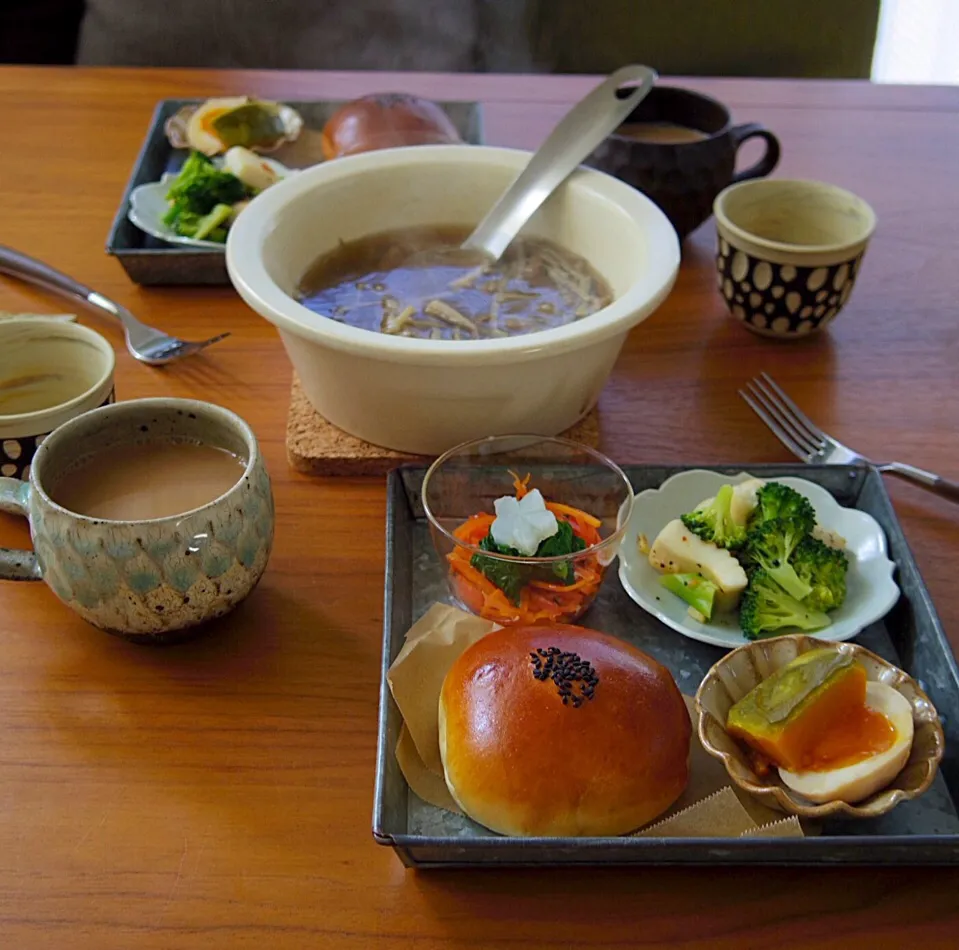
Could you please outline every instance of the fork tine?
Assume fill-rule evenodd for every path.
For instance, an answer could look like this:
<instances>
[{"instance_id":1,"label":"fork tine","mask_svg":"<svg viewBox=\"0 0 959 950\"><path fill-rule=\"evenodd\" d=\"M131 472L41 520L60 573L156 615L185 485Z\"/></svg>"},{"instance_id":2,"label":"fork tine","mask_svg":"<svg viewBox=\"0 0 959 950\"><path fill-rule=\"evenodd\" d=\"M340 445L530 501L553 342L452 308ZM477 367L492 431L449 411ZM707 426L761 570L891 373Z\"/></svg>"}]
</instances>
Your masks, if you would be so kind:
<instances>
[{"instance_id":1,"label":"fork tine","mask_svg":"<svg viewBox=\"0 0 959 950\"><path fill-rule=\"evenodd\" d=\"M749 383L749 390L754 398L789 436L800 447L803 460L808 460L815 451L808 440L790 424L789 418L781 412L780 408L754 380Z\"/></svg>"},{"instance_id":2,"label":"fork tine","mask_svg":"<svg viewBox=\"0 0 959 950\"><path fill-rule=\"evenodd\" d=\"M739 390L739 394L744 400L788 450L804 461L808 454L777 421L773 419L754 399L749 393L743 390Z\"/></svg>"},{"instance_id":3,"label":"fork tine","mask_svg":"<svg viewBox=\"0 0 959 950\"><path fill-rule=\"evenodd\" d=\"M225 332L197 344L201 347L206 347L216 343L230 336L230 332Z\"/></svg>"},{"instance_id":4,"label":"fork tine","mask_svg":"<svg viewBox=\"0 0 959 950\"><path fill-rule=\"evenodd\" d=\"M802 412L796 404L774 380L767 373L763 372L759 375L772 391L791 412L794 418L794 422L802 426L815 441L821 445L826 441L825 433L807 416Z\"/></svg>"},{"instance_id":5,"label":"fork tine","mask_svg":"<svg viewBox=\"0 0 959 950\"><path fill-rule=\"evenodd\" d=\"M787 429L796 441L803 446L807 454L811 455L817 453L820 448L820 443L808 435L802 427L798 426L787 409L779 403L774 393L767 389L760 379L750 381L749 386L753 394L777 420L783 427Z\"/></svg>"}]
</instances>

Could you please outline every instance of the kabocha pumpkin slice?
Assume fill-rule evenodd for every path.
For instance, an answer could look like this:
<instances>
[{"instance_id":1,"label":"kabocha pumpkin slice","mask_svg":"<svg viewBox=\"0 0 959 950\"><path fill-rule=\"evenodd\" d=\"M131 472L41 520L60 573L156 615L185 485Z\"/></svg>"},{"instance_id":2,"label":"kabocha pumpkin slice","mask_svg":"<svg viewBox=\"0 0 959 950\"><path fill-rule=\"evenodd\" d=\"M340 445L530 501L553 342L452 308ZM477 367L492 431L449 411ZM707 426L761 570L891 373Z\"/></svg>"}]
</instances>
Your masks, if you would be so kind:
<instances>
[{"instance_id":1,"label":"kabocha pumpkin slice","mask_svg":"<svg viewBox=\"0 0 959 950\"><path fill-rule=\"evenodd\" d=\"M837 724L855 717L864 708L866 693L866 671L850 655L825 648L805 653L763 681L732 707L727 717L727 731L762 753L778 766L793 771L801 771L808 766L823 735Z\"/></svg>"}]
</instances>

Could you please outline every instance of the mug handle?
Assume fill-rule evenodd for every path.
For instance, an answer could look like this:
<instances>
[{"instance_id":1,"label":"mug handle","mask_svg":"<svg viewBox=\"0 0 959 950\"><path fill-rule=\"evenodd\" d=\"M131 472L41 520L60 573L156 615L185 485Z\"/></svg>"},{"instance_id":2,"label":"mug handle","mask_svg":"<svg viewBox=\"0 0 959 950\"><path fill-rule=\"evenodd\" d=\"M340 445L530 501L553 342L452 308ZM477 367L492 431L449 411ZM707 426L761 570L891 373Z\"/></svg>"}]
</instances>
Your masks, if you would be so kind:
<instances>
[{"instance_id":1,"label":"mug handle","mask_svg":"<svg viewBox=\"0 0 959 950\"><path fill-rule=\"evenodd\" d=\"M750 138L761 138L765 140L766 146L765 154L753 165L736 173L732 179L733 183L766 176L772 172L779 162L781 151L780 142L774 134L759 123L747 123L731 128L730 133L734 146L737 151L741 144Z\"/></svg>"},{"instance_id":2,"label":"mug handle","mask_svg":"<svg viewBox=\"0 0 959 950\"><path fill-rule=\"evenodd\" d=\"M38 580L42 579L39 563L33 551L21 549L0 548L0 580ZM8 477L0 477L0 511L28 517L30 489L29 483Z\"/></svg>"}]
</instances>

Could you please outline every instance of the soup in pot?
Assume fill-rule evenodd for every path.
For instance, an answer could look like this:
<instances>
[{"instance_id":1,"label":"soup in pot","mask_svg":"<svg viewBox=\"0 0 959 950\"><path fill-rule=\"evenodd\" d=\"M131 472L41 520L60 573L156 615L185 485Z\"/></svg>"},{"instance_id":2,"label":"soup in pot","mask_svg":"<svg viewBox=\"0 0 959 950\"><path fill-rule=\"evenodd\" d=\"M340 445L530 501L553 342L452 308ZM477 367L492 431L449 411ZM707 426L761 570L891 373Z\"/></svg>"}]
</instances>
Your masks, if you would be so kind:
<instances>
[{"instance_id":1,"label":"soup in pot","mask_svg":"<svg viewBox=\"0 0 959 950\"><path fill-rule=\"evenodd\" d=\"M394 230L343 243L316 261L301 281L296 298L314 312L348 325L375 332L425 339L460 340L499 338L523 335L562 326L591 315L611 303L614 296L605 280L582 257L541 238L517 238L496 263L459 248L472 229L452 226L426 226Z\"/></svg>"}]
</instances>

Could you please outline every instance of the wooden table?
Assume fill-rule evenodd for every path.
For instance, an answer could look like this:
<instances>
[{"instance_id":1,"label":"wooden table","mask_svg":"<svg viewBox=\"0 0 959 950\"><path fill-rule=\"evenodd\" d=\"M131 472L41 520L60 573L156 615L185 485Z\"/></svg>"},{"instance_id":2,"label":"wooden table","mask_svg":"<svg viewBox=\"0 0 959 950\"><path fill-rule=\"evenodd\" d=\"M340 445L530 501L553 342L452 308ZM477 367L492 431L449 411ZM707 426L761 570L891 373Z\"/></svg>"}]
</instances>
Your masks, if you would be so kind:
<instances>
[{"instance_id":1,"label":"wooden table","mask_svg":"<svg viewBox=\"0 0 959 950\"><path fill-rule=\"evenodd\" d=\"M278 514L276 545L268 572L254 596L207 638L169 650L135 647L84 625L39 584L0 586L0 946L4 948L215 948L524 946L847 947L956 946L958 872L942 870L602 870L412 873L370 838L381 624L384 488L382 480L311 480L288 471L283 450L290 371L277 336L227 289L139 289L104 252L105 236L155 103L159 98L245 92L288 98L350 97L387 88L484 102L488 142L534 148L567 106L592 84L587 78L0 69L0 240L47 261L129 306L142 319L189 338L230 328L233 337L204 356L160 371L134 364L116 327L87 313L82 319L115 342L119 397L174 395L215 400L248 418L262 443L274 480ZM959 89L874 87L858 83L689 81L729 103L737 121L763 121L781 137L784 155L778 174L821 178L856 190L878 209L879 228L848 309L823 337L789 346L751 336L727 317L714 285L711 223L687 244L677 289L658 313L634 332L601 401L604 447L621 462L744 463L786 460L788 455L735 395L739 384L762 369L770 372L831 432L877 458L891 455L959 477L959 258ZM959 588L955 582L959 507L892 481L888 486L954 647L959 641ZM64 309L63 303L2 280L0 309ZM23 524L3 515L0 543L24 546L29 538Z\"/></svg>"}]
</instances>

